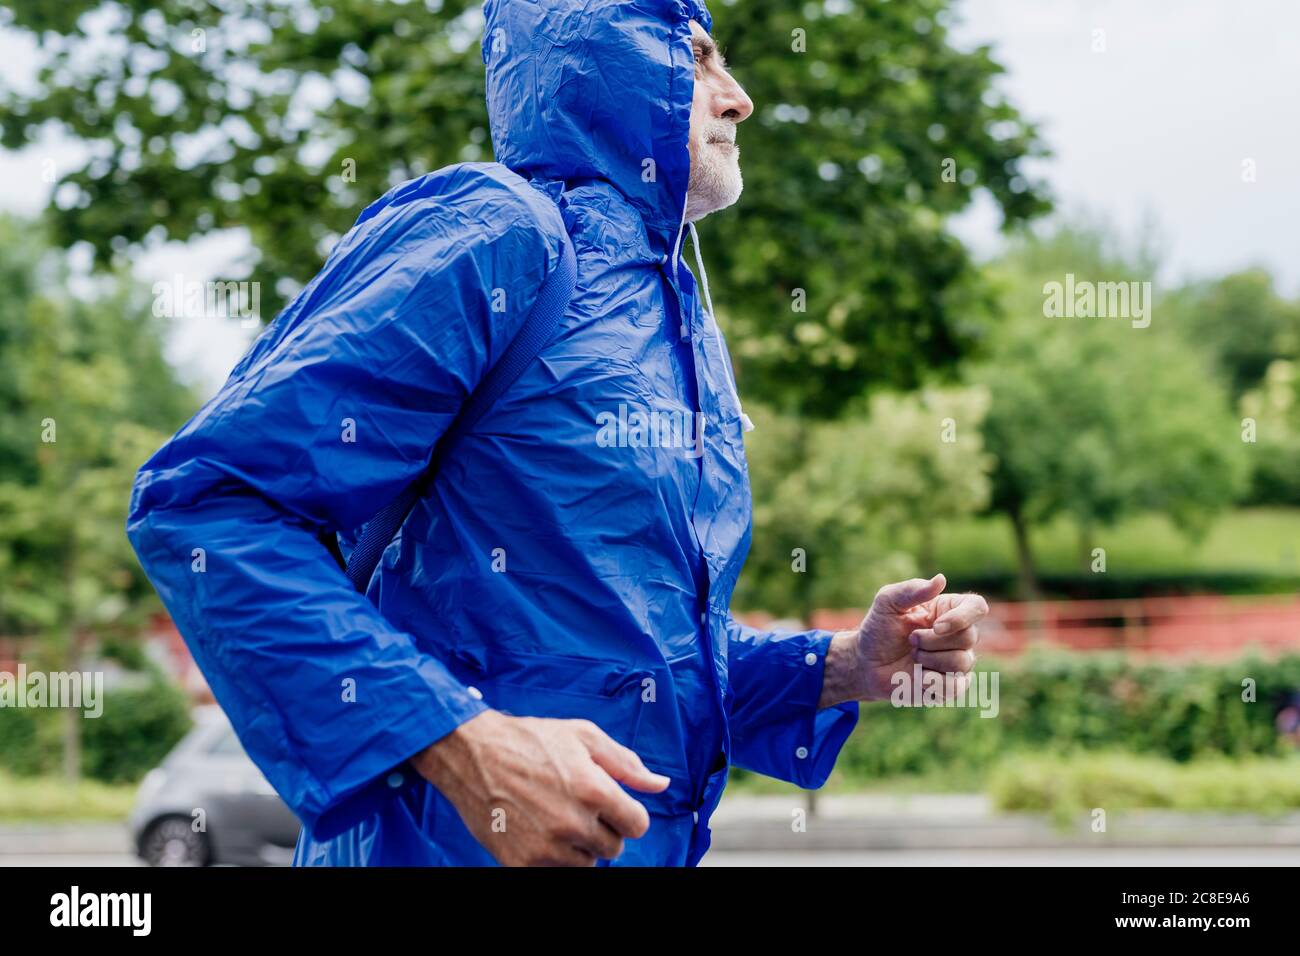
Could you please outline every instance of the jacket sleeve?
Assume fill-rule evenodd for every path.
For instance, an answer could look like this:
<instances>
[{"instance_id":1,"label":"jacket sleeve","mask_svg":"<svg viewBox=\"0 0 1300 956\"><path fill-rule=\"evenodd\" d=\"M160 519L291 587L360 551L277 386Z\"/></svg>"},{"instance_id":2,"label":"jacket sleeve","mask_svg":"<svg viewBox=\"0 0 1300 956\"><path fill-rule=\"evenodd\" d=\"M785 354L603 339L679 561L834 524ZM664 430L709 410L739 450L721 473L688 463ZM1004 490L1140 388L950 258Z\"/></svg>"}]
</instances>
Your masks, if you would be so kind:
<instances>
[{"instance_id":1,"label":"jacket sleeve","mask_svg":"<svg viewBox=\"0 0 1300 956\"><path fill-rule=\"evenodd\" d=\"M317 535L324 530L354 530L420 474L436 439L521 325L545 276L559 262L562 222L554 206L525 186L470 169L432 188L415 180L371 206L338 245L318 276L262 335L213 399L140 469L126 522L129 539L246 750L294 812L322 839L345 829L414 778L398 765L485 708L441 664L354 590Z\"/></svg>"},{"instance_id":2,"label":"jacket sleeve","mask_svg":"<svg viewBox=\"0 0 1300 956\"><path fill-rule=\"evenodd\" d=\"M734 694L730 717L732 759L736 766L814 790L825 783L842 748L858 720L859 706L855 700L818 710L827 651L833 634L822 629L784 635L741 625L728 614L727 621L730 683Z\"/></svg>"}]
</instances>

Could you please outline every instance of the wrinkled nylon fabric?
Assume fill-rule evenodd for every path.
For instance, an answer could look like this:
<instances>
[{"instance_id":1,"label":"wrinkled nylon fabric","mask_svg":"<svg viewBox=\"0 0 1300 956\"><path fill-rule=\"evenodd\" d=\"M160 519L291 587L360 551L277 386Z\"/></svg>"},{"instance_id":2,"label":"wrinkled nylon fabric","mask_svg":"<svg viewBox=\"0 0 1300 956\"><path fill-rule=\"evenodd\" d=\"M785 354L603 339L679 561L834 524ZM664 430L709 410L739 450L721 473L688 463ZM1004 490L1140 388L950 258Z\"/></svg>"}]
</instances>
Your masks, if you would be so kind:
<instances>
[{"instance_id":1,"label":"wrinkled nylon fabric","mask_svg":"<svg viewBox=\"0 0 1300 956\"><path fill-rule=\"evenodd\" d=\"M405 760L488 707L519 715L588 718L673 781L664 794L633 794L653 815L649 833L628 843L617 864L694 865L709 846L708 822L732 764L811 788L822 785L858 716L856 703L817 710L829 633L774 634L738 624L727 608L749 545L751 507L739 409L724 340L681 257L693 67L688 21L712 22L696 0L487 2L483 47L496 163L456 165L400 185L367 208L315 277L256 342L217 395L140 469L126 525L131 542L248 753L304 824L294 861L301 865L452 865L493 863L450 805ZM568 232L577 254L578 285L554 338L457 447L386 552L364 595L354 591L318 536L338 531L345 552L365 522L419 475L440 433L520 328ZM674 427L636 428L652 412Z\"/></svg>"}]
</instances>

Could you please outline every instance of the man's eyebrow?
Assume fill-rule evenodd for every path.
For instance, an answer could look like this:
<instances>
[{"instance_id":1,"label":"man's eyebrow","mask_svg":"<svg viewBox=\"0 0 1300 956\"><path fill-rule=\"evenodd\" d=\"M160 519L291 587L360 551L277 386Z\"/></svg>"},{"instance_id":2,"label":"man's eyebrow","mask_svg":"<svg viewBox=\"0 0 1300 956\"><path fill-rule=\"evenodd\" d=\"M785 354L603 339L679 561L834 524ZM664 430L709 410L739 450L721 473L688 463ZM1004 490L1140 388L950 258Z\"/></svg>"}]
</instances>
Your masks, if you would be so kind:
<instances>
[{"instance_id":1,"label":"man's eyebrow","mask_svg":"<svg viewBox=\"0 0 1300 956\"><path fill-rule=\"evenodd\" d=\"M704 36L693 36L692 41L697 50L703 58L707 59L711 55L717 55L722 66L726 68L726 63L725 59L719 50L714 40L706 35Z\"/></svg>"}]
</instances>

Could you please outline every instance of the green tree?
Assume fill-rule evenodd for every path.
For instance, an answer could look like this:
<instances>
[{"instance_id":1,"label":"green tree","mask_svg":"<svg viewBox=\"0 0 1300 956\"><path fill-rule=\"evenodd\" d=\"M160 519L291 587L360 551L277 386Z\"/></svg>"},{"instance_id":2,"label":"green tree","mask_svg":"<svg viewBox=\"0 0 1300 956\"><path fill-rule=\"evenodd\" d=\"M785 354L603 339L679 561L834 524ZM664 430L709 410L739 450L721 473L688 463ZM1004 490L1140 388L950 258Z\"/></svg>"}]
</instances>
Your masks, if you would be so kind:
<instances>
[{"instance_id":1,"label":"green tree","mask_svg":"<svg viewBox=\"0 0 1300 956\"><path fill-rule=\"evenodd\" d=\"M0 633L38 638L42 665L61 671L77 670L90 640L136 631L145 615L158 608L157 599L138 566L123 531L132 480L139 465L192 410L194 398L175 379L162 356L160 331L145 296L125 280L101 281L86 299L68 295L69 273L62 258L48 253L33 226L0 218L0 259L13 282L0 309L0 437L5 453L0 462L0 612ZM69 777L79 774L79 711L65 711L64 766Z\"/></svg>"},{"instance_id":2,"label":"green tree","mask_svg":"<svg viewBox=\"0 0 1300 956\"><path fill-rule=\"evenodd\" d=\"M1024 593L1032 597L1037 591L1029 529L1061 513L1078 526L1081 570L1090 570L1098 530L1138 511L1164 513L1191 535L1203 529L1211 514L1233 501L1243 487L1247 466L1238 420L1232 413L1224 385L1206 373L1204 355L1178 334L1155 297L1148 327L1136 329L1131 318L1048 317L1043 309L1049 282L1063 283L1068 273L1079 283L1150 281L1155 267L1148 256L1123 257L1108 250L1101 232L1065 227L1046 239L1027 239L995 268L1006 318L995 332L986 357L972 372L971 379L988 387L993 401L984 427L987 446L997 459L992 506L1010 519L1015 537Z\"/></svg>"},{"instance_id":3,"label":"green tree","mask_svg":"<svg viewBox=\"0 0 1300 956\"><path fill-rule=\"evenodd\" d=\"M1205 354L1206 374L1226 383L1239 408L1252 474L1247 502L1254 504L1300 504L1300 404L1296 403L1295 365L1300 356L1300 301L1286 299L1277 293L1271 273L1258 268L1188 285L1171 295L1166 312L1186 340Z\"/></svg>"},{"instance_id":4,"label":"green tree","mask_svg":"<svg viewBox=\"0 0 1300 956\"><path fill-rule=\"evenodd\" d=\"M993 460L983 449L980 426L989 399L980 389L929 389L911 394L880 393L871 397L862 416L850 415L840 421L810 423L762 410L746 445L755 497L753 545L737 597L738 604L796 616L805 621L820 606L863 606L883 584L922 572L933 573L935 532L946 521L968 516L986 506Z\"/></svg>"},{"instance_id":5,"label":"green tree","mask_svg":"<svg viewBox=\"0 0 1300 956\"><path fill-rule=\"evenodd\" d=\"M1170 305L1188 339L1209 351L1215 365L1215 374L1228 383L1233 399L1239 398L1245 391L1260 385L1270 365L1279 358L1296 358L1300 350L1300 302L1288 301L1277 294L1271 274L1264 269L1250 269L1211 281L1194 284L1180 291Z\"/></svg>"},{"instance_id":6,"label":"green tree","mask_svg":"<svg viewBox=\"0 0 1300 956\"><path fill-rule=\"evenodd\" d=\"M872 464L872 455L863 442L864 424L852 421L812 422L746 403L757 427L745 440L754 501L752 545L732 603L739 607L756 608L806 621L819 606L861 606L886 580L909 576L916 563L906 550L889 541L871 521L870 502L862 489Z\"/></svg>"},{"instance_id":7,"label":"green tree","mask_svg":"<svg viewBox=\"0 0 1300 956\"><path fill-rule=\"evenodd\" d=\"M104 264L160 239L187 239L230 227L247 228L256 251L251 278L260 282L268 315L310 276L365 203L403 179L457 161L491 159L478 41L482 20L477 0L427 2L252 0L218 4L209 0L60 0L13 0L0 20L40 38L47 56L36 92L0 94L0 122L5 146L28 145L51 123L92 146L86 165L62 175L50 213L58 242L89 241ZM976 290L966 250L945 229L945 218L967 206L976 190L986 189L1012 224L1044 210L1042 191L1021 170L1024 157L1042 152L1034 131L992 86L1000 68L984 47L962 52L950 44L951 0L862 0L794 5L778 0L715 4L716 32L758 108L744 130L745 202L708 222L714 288L732 324L745 389L791 410L831 415L872 383L915 384L928 368L951 366L973 340L977 328L964 320Z\"/></svg>"},{"instance_id":8,"label":"green tree","mask_svg":"<svg viewBox=\"0 0 1300 956\"><path fill-rule=\"evenodd\" d=\"M985 452L981 428L989 406L989 394L982 388L949 389L926 389L906 396L883 392L871 398L867 420L862 430L862 446L869 455L862 489L875 520L888 532L892 540L914 541L917 564L927 575L939 570L935 560L935 537L944 524L983 511L990 499L993 457Z\"/></svg>"},{"instance_id":9,"label":"green tree","mask_svg":"<svg viewBox=\"0 0 1300 956\"><path fill-rule=\"evenodd\" d=\"M1244 436L1253 439L1247 446L1252 461L1252 484L1249 499L1250 503L1300 506L1300 378L1297 361L1279 358L1273 361L1257 386L1243 394L1240 403Z\"/></svg>"}]
</instances>

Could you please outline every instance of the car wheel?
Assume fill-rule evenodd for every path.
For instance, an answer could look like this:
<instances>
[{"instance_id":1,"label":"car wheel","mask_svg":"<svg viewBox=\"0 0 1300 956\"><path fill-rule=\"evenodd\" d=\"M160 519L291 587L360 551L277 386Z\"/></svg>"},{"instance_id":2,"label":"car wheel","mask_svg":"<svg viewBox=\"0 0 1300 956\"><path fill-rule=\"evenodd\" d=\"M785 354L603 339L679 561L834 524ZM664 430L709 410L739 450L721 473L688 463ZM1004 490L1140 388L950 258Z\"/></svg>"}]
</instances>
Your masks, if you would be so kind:
<instances>
[{"instance_id":1,"label":"car wheel","mask_svg":"<svg viewBox=\"0 0 1300 956\"><path fill-rule=\"evenodd\" d=\"M148 865L157 867L170 866L206 866L210 860L210 846L206 833L194 831L189 819L181 817L165 817L152 824L140 842L140 856Z\"/></svg>"}]
</instances>

